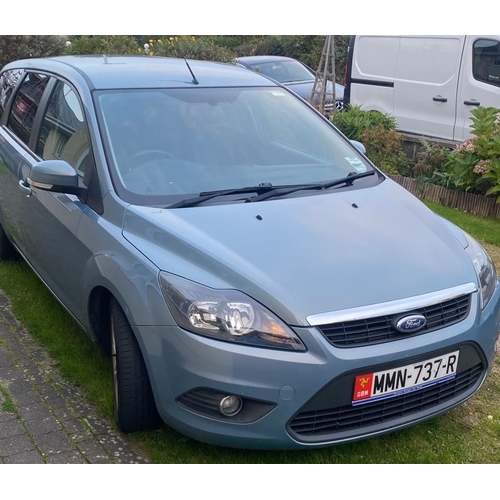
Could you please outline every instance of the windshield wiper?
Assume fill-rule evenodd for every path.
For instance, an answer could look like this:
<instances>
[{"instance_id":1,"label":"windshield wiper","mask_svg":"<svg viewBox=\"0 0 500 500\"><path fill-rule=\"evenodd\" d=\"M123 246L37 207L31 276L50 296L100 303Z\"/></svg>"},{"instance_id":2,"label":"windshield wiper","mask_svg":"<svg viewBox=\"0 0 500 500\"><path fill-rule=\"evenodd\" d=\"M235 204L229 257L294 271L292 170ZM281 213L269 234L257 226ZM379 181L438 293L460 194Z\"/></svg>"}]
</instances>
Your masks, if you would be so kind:
<instances>
[{"instance_id":1,"label":"windshield wiper","mask_svg":"<svg viewBox=\"0 0 500 500\"><path fill-rule=\"evenodd\" d=\"M169 209L194 207L217 197L234 195L252 193L257 193L257 195L246 199L245 202L256 202L287 195L298 191L307 190L324 190L341 184L351 185L355 180L375 174L375 170L361 173L352 172L346 177L325 183L321 184L305 184L298 186L273 186L269 183L263 183L257 186L251 186L240 188L202 192L198 196L182 200L167 207Z\"/></svg>"},{"instance_id":2,"label":"windshield wiper","mask_svg":"<svg viewBox=\"0 0 500 500\"><path fill-rule=\"evenodd\" d=\"M257 193L259 196L275 189L270 183L263 183L257 186L251 186L240 188L221 190L202 192L198 196L182 200L181 201L168 206L169 209L193 207L220 196L225 196L252 193Z\"/></svg>"},{"instance_id":3,"label":"windshield wiper","mask_svg":"<svg viewBox=\"0 0 500 500\"><path fill-rule=\"evenodd\" d=\"M271 188L266 192L247 199L246 202L257 202L288 195L299 191L310 190L325 190L337 186L343 185L350 186L355 180L376 174L375 170L371 170L363 173L352 172L346 177L321 184L307 184L287 189L279 188Z\"/></svg>"}]
</instances>

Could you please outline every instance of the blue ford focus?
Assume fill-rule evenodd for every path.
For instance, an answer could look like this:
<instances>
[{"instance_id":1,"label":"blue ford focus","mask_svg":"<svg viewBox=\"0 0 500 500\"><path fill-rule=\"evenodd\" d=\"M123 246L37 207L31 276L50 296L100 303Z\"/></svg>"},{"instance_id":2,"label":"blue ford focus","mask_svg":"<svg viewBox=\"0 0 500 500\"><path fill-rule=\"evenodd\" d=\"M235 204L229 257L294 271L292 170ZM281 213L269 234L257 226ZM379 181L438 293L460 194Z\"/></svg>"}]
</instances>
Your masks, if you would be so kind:
<instances>
[{"instance_id":1,"label":"blue ford focus","mask_svg":"<svg viewBox=\"0 0 500 500\"><path fill-rule=\"evenodd\" d=\"M301 449L329 446L391 432L436 416L464 402L480 388L492 367L500 320L500 288L494 265L484 249L469 235L438 216L372 165L361 151L307 103L273 80L233 65L148 57L64 57L10 62L0 73L0 260L19 253L75 319L112 360L115 417L121 431L132 432L167 425L192 438L223 446L268 449Z\"/></svg>"}]
</instances>

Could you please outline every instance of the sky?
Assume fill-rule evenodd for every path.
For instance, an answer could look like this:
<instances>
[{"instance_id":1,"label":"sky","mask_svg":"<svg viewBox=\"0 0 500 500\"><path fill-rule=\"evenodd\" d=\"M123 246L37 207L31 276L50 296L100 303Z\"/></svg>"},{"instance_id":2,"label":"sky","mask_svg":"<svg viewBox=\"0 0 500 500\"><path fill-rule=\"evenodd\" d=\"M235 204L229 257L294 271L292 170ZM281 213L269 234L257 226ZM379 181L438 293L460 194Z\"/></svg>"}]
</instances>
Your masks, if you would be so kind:
<instances>
[{"instance_id":1,"label":"sky","mask_svg":"<svg viewBox=\"0 0 500 500\"><path fill-rule=\"evenodd\" d=\"M495 31L499 16L490 14L500 11L498 0L481 0L479 10L469 11L455 3L432 0L419 0L413 3L384 0L373 1L357 0L339 2L320 0L313 2L302 2L258 0L239 1L221 0L203 1L195 0L178 2L151 0L136 2L111 3L100 0L86 0L71 7L61 0L32 1L22 13L16 2L11 2L6 6L2 6L2 19L14 19L12 23L2 22L2 34L122 34L155 33L198 34L318 34L339 31L343 34L357 34L362 32L372 34L445 34Z\"/></svg>"}]
</instances>

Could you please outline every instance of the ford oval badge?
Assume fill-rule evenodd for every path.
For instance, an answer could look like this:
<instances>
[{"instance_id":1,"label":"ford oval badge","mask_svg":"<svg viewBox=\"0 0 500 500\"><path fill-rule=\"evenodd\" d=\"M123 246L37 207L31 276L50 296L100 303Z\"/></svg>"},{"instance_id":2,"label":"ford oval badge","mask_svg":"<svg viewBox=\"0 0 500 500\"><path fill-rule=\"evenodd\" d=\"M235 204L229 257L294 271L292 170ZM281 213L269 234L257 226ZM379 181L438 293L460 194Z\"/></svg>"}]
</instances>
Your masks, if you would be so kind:
<instances>
[{"instance_id":1,"label":"ford oval badge","mask_svg":"<svg viewBox=\"0 0 500 500\"><path fill-rule=\"evenodd\" d=\"M414 332L422 328L426 325L426 320L425 316L418 314L407 316L397 321L396 325L396 329L401 332L405 333L409 333Z\"/></svg>"}]
</instances>

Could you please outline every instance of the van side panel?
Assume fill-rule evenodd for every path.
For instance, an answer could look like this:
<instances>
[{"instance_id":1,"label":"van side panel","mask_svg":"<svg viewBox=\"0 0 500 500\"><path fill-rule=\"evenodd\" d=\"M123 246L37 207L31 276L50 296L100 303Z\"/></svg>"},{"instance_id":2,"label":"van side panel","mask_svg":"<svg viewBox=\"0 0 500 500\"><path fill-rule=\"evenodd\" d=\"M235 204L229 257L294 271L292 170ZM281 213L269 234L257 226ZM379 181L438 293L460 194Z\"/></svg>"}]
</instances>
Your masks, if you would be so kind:
<instances>
[{"instance_id":1,"label":"van side panel","mask_svg":"<svg viewBox=\"0 0 500 500\"><path fill-rule=\"evenodd\" d=\"M361 105L363 109L372 110L393 114L394 106L393 91L399 41L399 36L380 36L360 35L355 38L353 46L350 85L350 102L354 105Z\"/></svg>"},{"instance_id":2,"label":"van side panel","mask_svg":"<svg viewBox=\"0 0 500 500\"><path fill-rule=\"evenodd\" d=\"M401 131L416 134L433 136L453 140L456 112L456 99L458 84L460 63L463 45L463 36L452 36L447 37L405 36L400 38L399 48L394 89L394 113Z\"/></svg>"}]
</instances>

